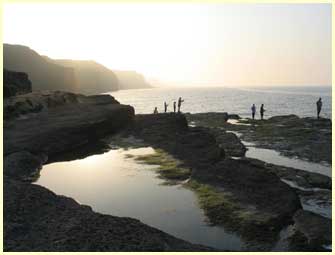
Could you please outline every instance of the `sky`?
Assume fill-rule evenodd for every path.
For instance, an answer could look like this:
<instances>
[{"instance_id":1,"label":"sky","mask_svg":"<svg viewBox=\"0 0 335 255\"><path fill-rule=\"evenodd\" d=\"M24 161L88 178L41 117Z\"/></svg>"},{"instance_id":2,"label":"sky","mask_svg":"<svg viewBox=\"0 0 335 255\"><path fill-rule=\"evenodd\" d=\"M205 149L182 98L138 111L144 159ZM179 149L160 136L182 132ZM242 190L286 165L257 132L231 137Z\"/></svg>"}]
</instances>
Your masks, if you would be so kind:
<instances>
[{"instance_id":1,"label":"sky","mask_svg":"<svg viewBox=\"0 0 335 255\"><path fill-rule=\"evenodd\" d=\"M120 3L72 4L15 3L4 5L3 26L3 41L6 43L26 45L43 55L58 59L87 59L94 60L114 70L134 70L143 74L149 79L155 79L164 84L219 86L286 86L331 85L331 4L210 4L198 3L178 4L160 3L124 4Z\"/></svg>"}]
</instances>

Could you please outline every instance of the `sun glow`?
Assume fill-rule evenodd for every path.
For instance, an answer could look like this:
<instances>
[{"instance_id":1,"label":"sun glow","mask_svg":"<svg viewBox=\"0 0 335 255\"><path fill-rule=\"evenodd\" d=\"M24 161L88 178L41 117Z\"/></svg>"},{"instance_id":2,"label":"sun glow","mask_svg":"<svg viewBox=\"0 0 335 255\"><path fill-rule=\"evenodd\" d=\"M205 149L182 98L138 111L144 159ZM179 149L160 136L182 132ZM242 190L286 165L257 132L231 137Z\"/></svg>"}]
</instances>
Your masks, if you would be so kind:
<instances>
[{"instance_id":1,"label":"sun glow","mask_svg":"<svg viewBox=\"0 0 335 255\"><path fill-rule=\"evenodd\" d=\"M331 4L299 5L270 4L266 5L255 4L251 5L225 4L174 4L162 3L158 4L148 3L136 4L132 3L94 4L26 4L18 3L16 4L6 4L4 10L4 42L27 45L41 54L54 58L91 59L117 70L135 70L142 73L147 77L156 78L163 81L179 81L185 85L195 83L226 85L331 85Z\"/></svg>"}]
</instances>

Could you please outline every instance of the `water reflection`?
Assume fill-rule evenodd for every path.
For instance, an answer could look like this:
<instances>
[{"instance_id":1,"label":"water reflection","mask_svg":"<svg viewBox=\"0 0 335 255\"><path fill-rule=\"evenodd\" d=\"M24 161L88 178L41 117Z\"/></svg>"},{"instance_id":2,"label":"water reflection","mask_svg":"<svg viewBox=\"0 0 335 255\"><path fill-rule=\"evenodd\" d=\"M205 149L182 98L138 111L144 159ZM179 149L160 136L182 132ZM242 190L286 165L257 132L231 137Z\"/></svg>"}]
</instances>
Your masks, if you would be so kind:
<instances>
[{"instance_id":1,"label":"water reflection","mask_svg":"<svg viewBox=\"0 0 335 255\"><path fill-rule=\"evenodd\" d=\"M195 194L179 185L170 186L160 185L163 181L156 176L155 167L137 163L129 155L141 155L153 153L153 148L144 148L124 150L120 149L110 151L100 155L89 156L83 159L49 164L43 167L40 178L36 183L46 187L58 194L71 197L83 204L89 205L97 212L125 217L132 217L175 236L192 242L227 250L242 250L244 246L240 238L231 233L227 233L222 227L208 226L203 211L199 208Z\"/></svg>"},{"instance_id":2,"label":"water reflection","mask_svg":"<svg viewBox=\"0 0 335 255\"><path fill-rule=\"evenodd\" d=\"M249 145L246 153L246 157L254 158L270 163L283 166L304 170L321 174L331 177L331 167L324 165L307 161L302 160L295 158L291 158L283 156L279 153L273 150L253 147ZM243 143L246 145L245 141Z\"/></svg>"},{"instance_id":3,"label":"water reflection","mask_svg":"<svg viewBox=\"0 0 335 255\"><path fill-rule=\"evenodd\" d=\"M255 147L256 144L242 140L240 141L246 146L248 150L246 152L246 157L258 159L265 162L277 165L294 168L317 173L325 175L331 177L332 171L331 166L324 164L315 163L308 161L281 155L280 153L274 150ZM241 133L234 131L228 131L235 134L241 139Z\"/></svg>"}]
</instances>

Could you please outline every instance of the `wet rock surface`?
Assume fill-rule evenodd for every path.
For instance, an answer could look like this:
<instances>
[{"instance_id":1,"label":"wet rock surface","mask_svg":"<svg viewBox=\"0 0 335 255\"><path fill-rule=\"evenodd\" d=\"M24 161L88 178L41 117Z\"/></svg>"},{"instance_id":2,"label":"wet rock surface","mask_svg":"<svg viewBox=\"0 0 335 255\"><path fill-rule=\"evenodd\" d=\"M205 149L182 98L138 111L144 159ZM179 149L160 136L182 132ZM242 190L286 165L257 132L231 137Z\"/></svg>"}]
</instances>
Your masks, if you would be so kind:
<instances>
[{"instance_id":1,"label":"wet rock surface","mask_svg":"<svg viewBox=\"0 0 335 255\"><path fill-rule=\"evenodd\" d=\"M275 174L271 174L267 169L252 164L247 160L224 159L209 170L207 169L198 169L193 175L193 177L203 183L212 185L222 192L231 196L231 204L236 207L236 211L230 209L231 205L227 206L224 202L219 206L210 212L210 218L213 222L230 228L240 233L245 240L250 241L255 240L262 241L266 240L270 241L274 241L281 228L291 222L291 217L301 206L299 198L294 190L288 185L282 182ZM225 216L222 212L226 212Z\"/></svg>"},{"instance_id":2,"label":"wet rock surface","mask_svg":"<svg viewBox=\"0 0 335 255\"><path fill-rule=\"evenodd\" d=\"M222 225L238 233L245 239L251 241L256 239L260 242L264 240L274 242L281 228L291 222L295 211L301 208L300 200L294 189L282 182L278 176L270 172L262 166L250 163L247 159L237 160L230 158L234 150L226 150L224 136L219 140L212 129L204 127L188 127L187 122L184 115L176 114L155 114L151 115L137 115L133 126L125 132L123 136L132 135L143 140L155 148L164 150L183 162L183 166L190 169L189 181L198 183L190 187L201 192L202 185L207 185L215 194L217 202L211 203L204 202L203 208L210 221L214 224ZM243 155L241 148L238 155ZM235 135L231 140L238 139ZM217 199L224 196L226 199Z\"/></svg>"},{"instance_id":3,"label":"wet rock surface","mask_svg":"<svg viewBox=\"0 0 335 255\"><path fill-rule=\"evenodd\" d=\"M223 148L227 156L234 157L241 157L245 156L247 149L245 146L237 136L236 134L229 132L227 132L219 128L210 128L209 131L211 133L215 136L216 141L218 142L219 146Z\"/></svg>"},{"instance_id":4,"label":"wet rock surface","mask_svg":"<svg viewBox=\"0 0 335 255\"><path fill-rule=\"evenodd\" d=\"M308 211L302 210L298 210L294 216L294 228L295 232L290 238L290 244L293 248L297 250L312 251L325 251L324 246L331 244L332 238L331 239L332 234L331 220L314 213Z\"/></svg>"},{"instance_id":5,"label":"wet rock surface","mask_svg":"<svg viewBox=\"0 0 335 255\"><path fill-rule=\"evenodd\" d=\"M89 206L79 204L71 198L56 195L43 187L36 185L24 183L5 178L4 185L4 202L5 206L4 223L4 245L5 251L117 251L208 251L213 250L203 246L191 244L176 238L154 228L148 226L135 219L130 218L116 217L93 212Z\"/></svg>"},{"instance_id":6,"label":"wet rock surface","mask_svg":"<svg viewBox=\"0 0 335 255\"><path fill-rule=\"evenodd\" d=\"M248 158L243 159L248 162L252 165L260 167L265 169L269 172L276 174L279 178L293 182L298 186L305 189L318 188L323 189L327 189L331 190L332 186L332 181L330 177L316 173L293 168L276 165L264 162L260 160Z\"/></svg>"},{"instance_id":7,"label":"wet rock surface","mask_svg":"<svg viewBox=\"0 0 335 255\"><path fill-rule=\"evenodd\" d=\"M198 127L192 128L188 126L186 118L180 114L151 114L147 115L136 115L133 125L124 135L134 134L133 135L142 139L153 147L161 148L176 156L179 159L184 161L191 167L193 167L204 164L211 164L220 160L224 157L224 150L219 147L214 136L208 132L207 128Z\"/></svg>"},{"instance_id":8,"label":"wet rock surface","mask_svg":"<svg viewBox=\"0 0 335 255\"><path fill-rule=\"evenodd\" d=\"M45 94L29 94L25 99L29 98L43 105L42 109L33 114L29 111L20 113L20 117L16 116L7 119L4 124L4 251L11 251L205 251L213 249L202 246L191 244L148 226L135 219L109 216L93 212L89 206L81 205L70 198L57 195L43 187L29 183L37 178L41 167L49 158L56 161L59 155L67 151L93 143L107 134L112 134L131 123L134 117L134 110L131 106L121 105L110 96L100 96L86 97L69 93L49 92ZM80 155L86 155L93 151L85 151Z\"/></svg>"},{"instance_id":9,"label":"wet rock surface","mask_svg":"<svg viewBox=\"0 0 335 255\"><path fill-rule=\"evenodd\" d=\"M210 221L214 224L222 225L226 228L239 233L246 242L274 242L278 237L278 232L283 226L293 223L293 216L302 206L300 201L305 202L309 199L317 198L320 203L320 196L326 197L323 201L327 202L329 192L325 195L323 190L332 190L331 178L320 174L267 163L256 159L245 158L235 159L230 157L245 155L245 147L238 144L242 142L236 135L228 136L225 130L225 125L234 126L228 122L222 127L225 115L216 114L212 120L207 114L194 114L199 118L204 118L206 123L211 125L192 127L186 128L183 116L175 115L176 120L169 121L176 124L167 128L163 123L167 120L160 116L143 116L135 120L136 126L150 126L148 132L134 132L138 136L158 148L162 148L176 157L183 160L186 167L191 168L189 180L198 182L192 188L199 193L203 208ZM205 138L212 143L205 145L212 149L208 151L215 151L215 147L219 148L225 152L208 158L208 154L202 152L197 144L186 140L193 138L187 135L195 130L200 130L209 134L212 138ZM207 194L201 194L204 185L211 189L217 202L209 202L214 198ZM203 155L203 160L194 160L191 155ZM184 144L188 145L186 154L182 153ZM305 243L304 249L314 249L309 244ZM278 117L271 121L281 121L286 118ZM289 186L286 181L293 182ZM148 119L151 125L146 125ZM199 141L202 136L196 136ZM184 136L183 140L178 138ZM168 117L173 118L174 114ZM183 128L178 130L178 126ZM163 135L164 139L160 140ZM195 119L191 119L196 123Z\"/></svg>"},{"instance_id":10,"label":"wet rock surface","mask_svg":"<svg viewBox=\"0 0 335 255\"><path fill-rule=\"evenodd\" d=\"M310 238L307 234L311 230L299 227L300 216L295 213L302 208L300 200L301 190L286 184L283 179L295 182L300 187L331 189L331 181L328 177L296 169L278 166L249 158L233 159L245 155L245 147L237 136L226 131L239 129L239 126L224 122L226 115L215 114L215 118L210 114L197 115L193 120L197 125L206 122L205 126L190 127L184 114L164 114L134 115L132 108L112 102L107 97L86 97L72 104L52 107L26 119L19 118L6 121L4 130L5 164L5 206L5 212L17 212L5 214L5 246L7 250L87 251L204 251L210 248L191 244L175 238L132 219L116 217L94 213L89 207L80 205L71 199L55 195L47 189L25 182L39 173L36 169L49 157L49 161L64 160L64 152L80 147L84 144L93 144L100 138L119 130L118 137L134 137L157 150L163 151L159 157L146 158L156 164L157 159L165 159L167 166L171 167L170 161L164 153L171 155L179 162L174 166L180 170L162 177L175 180L188 180L186 185L198 194L200 206L204 209L210 223L223 226L229 230L237 233L249 243L264 242L264 250L270 250L277 240L281 229L295 221L298 231L295 237L299 242L298 246L292 245L292 250L312 250L317 247L301 240ZM103 152L106 148L97 144L97 148L83 150L76 154L79 158L89 154ZM41 215L33 213L40 205L43 209ZM55 213L61 209L65 211L58 216L50 217ZM117 139L115 135L108 139ZM66 158L72 158L71 152ZM129 228L122 226L129 223ZM281 121L280 118L271 122Z\"/></svg>"},{"instance_id":11,"label":"wet rock surface","mask_svg":"<svg viewBox=\"0 0 335 255\"><path fill-rule=\"evenodd\" d=\"M318 119L309 117L301 118L295 115L277 116L264 120L240 119L235 125L224 121L225 113L204 113L200 114L187 114L188 120L194 122L196 125L210 127L218 127L222 128L226 131L236 131L242 134L241 138L246 141L255 143L256 146L269 149L274 149L287 156L294 156L314 162L326 162L331 164L331 138L332 134L331 129L332 125L331 120L322 118Z\"/></svg>"}]
</instances>

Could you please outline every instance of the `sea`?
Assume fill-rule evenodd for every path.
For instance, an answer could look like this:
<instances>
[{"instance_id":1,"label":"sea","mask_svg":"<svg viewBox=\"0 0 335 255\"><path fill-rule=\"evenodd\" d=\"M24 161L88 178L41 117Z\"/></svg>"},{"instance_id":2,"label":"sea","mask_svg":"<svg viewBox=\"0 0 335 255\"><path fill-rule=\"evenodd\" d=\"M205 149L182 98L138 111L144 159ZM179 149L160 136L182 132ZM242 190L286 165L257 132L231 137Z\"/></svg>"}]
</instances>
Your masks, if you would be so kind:
<instances>
[{"instance_id":1,"label":"sea","mask_svg":"<svg viewBox=\"0 0 335 255\"><path fill-rule=\"evenodd\" d=\"M120 103L132 105L134 107L137 114L153 113L154 108L157 107L159 112L164 112L164 102L168 102L168 112L173 111L173 104L180 96L184 101L180 110L185 113L220 112L227 112L231 114L237 114L244 118L251 116L251 107L254 103L257 109L256 115L259 119L259 109L262 103L266 111L265 118L268 118L272 116L294 114L300 117L316 117L316 102L321 96L323 104L320 116L327 118L331 118L332 102L332 86L310 86L308 87L270 87L248 88L214 87L201 87L193 88L189 87L179 88L156 88L128 90L122 90L108 93L116 98Z\"/></svg>"}]
</instances>

